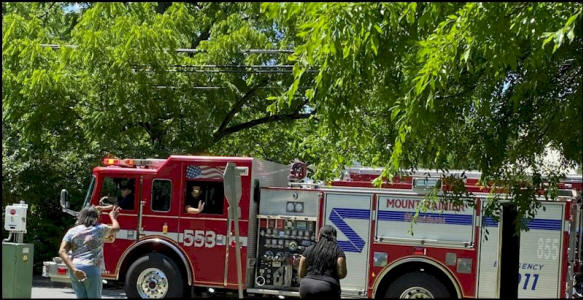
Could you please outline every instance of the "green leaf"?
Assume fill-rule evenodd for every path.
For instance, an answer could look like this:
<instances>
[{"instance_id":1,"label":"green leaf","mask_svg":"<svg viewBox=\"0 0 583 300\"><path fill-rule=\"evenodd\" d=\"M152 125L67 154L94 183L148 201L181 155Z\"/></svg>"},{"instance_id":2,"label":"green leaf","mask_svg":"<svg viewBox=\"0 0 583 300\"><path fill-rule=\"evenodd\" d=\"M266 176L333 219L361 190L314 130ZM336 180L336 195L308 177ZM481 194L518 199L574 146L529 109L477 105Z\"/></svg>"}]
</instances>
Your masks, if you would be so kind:
<instances>
[{"instance_id":1,"label":"green leaf","mask_svg":"<svg viewBox=\"0 0 583 300\"><path fill-rule=\"evenodd\" d=\"M288 106L291 106L292 103L295 95L299 86L299 79L296 79L292 84L292 85L288 91L287 95L288 97Z\"/></svg>"},{"instance_id":2,"label":"green leaf","mask_svg":"<svg viewBox=\"0 0 583 300\"><path fill-rule=\"evenodd\" d=\"M382 29L378 24L374 24L373 26L378 33L381 34L383 33Z\"/></svg>"},{"instance_id":3,"label":"green leaf","mask_svg":"<svg viewBox=\"0 0 583 300\"><path fill-rule=\"evenodd\" d=\"M402 112L401 111L398 107L394 107L391 113L391 120L396 120L398 115Z\"/></svg>"},{"instance_id":4,"label":"green leaf","mask_svg":"<svg viewBox=\"0 0 583 300\"><path fill-rule=\"evenodd\" d=\"M349 56L350 52L350 47L348 46L344 46L343 49L343 59L345 59Z\"/></svg>"},{"instance_id":5,"label":"green leaf","mask_svg":"<svg viewBox=\"0 0 583 300\"><path fill-rule=\"evenodd\" d=\"M574 25L568 33L567 36L569 40L569 42L572 42L575 36L574 31L575 28Z\"/></svg>"},{"instance_id":6,"label":"green leaf","mask_svg":"<svg viewBox=\"0 0 583 300\"><path fill-rule=\"evenodd\" d=\"M336 49L335 44L336 43L332 42L330 43L329 44L329 48L332 55L335 55L336 53Z\"/></svg>"},{"instance_id":7,"label":"green leaf","mask_svg":"<svg viewBox=\"0 0 583 300\"><path fill-rule=\"evenodd\" d=\"M547 44L553 40L555 34L550 32L549 32L542 34L544 35L542 36L547 38L543 41L542 46L542 48L544 48L546 44Z\"/></svg>"},{"instance_id":8,"label":"green leaf","mask_svg":"<svg viewBox=\"0 0 583 300\"><path fill-rule=\"evenodd\" d=\"M310 100L314 98L314 95L315 93L313 89L307 89L305 93L305 95L309 100L310 98Z\"/></svg>"},{"instance_id":9,"label":"green leaf","mask_svg":"<svg viewBox=\"0 0 583 300\"><path fill-rule=\"evenodd\" d=\"M471 48L468 47L464 52L463 56L462 54L462 59L463 59L465 63L467 63L471 52Z\"/></svg>"},{"instance_id":10,"label":"green leaf","mask_svg":"<svg viewBox=\"0 0 583 300\"><path fill-rule=\"evenodd\" d=\"M376 37L374 37L370 40L371 48L372 50L376 57L377 53L378 55L378 50L376 44Z\"/></svg>"},{"instance_id":11,"label":"green leaf","mask_svg":"<svg viewBox=\"0 0 583 300\"><path fill-rule=\"evenodd\" d=\"M567 21L568 22L566 22L564 27L568 27L571 26L580 15L581 14L581 10L576 14L572 15Z\"/></svg>"},{"instance_id":12,"label":"green leaf","mask_svg":"<svg viewBox=\"0 0 583 300\"><path fill-rule=\"evenodd\" d=\"M413 24L415 20L415 15L417 3L413 2L408 5L407 14L407 21L409 24Z\"/></svg>"}]
</instances>

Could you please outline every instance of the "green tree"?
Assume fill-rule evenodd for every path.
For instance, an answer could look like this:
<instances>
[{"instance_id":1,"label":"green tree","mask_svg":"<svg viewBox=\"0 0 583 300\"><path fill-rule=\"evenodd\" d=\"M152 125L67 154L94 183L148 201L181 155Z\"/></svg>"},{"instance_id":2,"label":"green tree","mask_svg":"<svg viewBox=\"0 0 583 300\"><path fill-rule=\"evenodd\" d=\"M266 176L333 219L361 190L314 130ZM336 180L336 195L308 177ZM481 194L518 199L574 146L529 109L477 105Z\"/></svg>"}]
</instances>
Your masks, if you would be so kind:
<instances>
[{"instance_id":1,"label":"green tree","mask_svg":"<svg viewBox=\"0 0 583 300\"><path fill-rule=\"evenodd\" d=\"M376 184L404 170L420 168L447 170L454 168L480 170L483 185L491 183L507 192L503 195L491 193L484 212L498 219L501 206L499 198L504 197L511 201L510 216L516 208L514 223L516 232L525 227L524 218L531 219L541 204L537 198L538 190L545 188L544 181L551 182L544 197L557 197L557 183L567 168L583 161L583 101L581 91L582 7L580 3L287 3L265 3L261 8L287 36L285 41L297 50L291 58L298 70L294 75L296 80L288 89L287 97L279 97L275 103L283 107L294 95L305 70L318 66L319 72L305 94L311 106L318 110L319 133L328 138L328 143L316 142L307 147L327 155L317 162L319 174L326 176L330 170L351 163L350 157L369 165L385 167ZM505 239L503 246L511 260L503 263L503 274L508 275L501 291L512 298L517 298L518 254L513 239ZM437 197L437 186L423 201L453 201L459 204L472 195L466 191L461 177L444 176L442 182L452 187L452 191ZM542 162L545 150L557 149L562 156L558 166L547 168ZM416 215L426 206L420 205Z\"/></svg>"},{"instance_id":2,"label":"green tree","mask_svg":"<svg viewBox=\"0 0 583 300\"><path fill-rule=\"evenodd\" d=\"M273 139L297 144L290 130L296 128L292 121L303 119L305 124L313 113L305 110L303 98L298 98L274 112L267 111L269 95L281 93L294 80L290 72L262 73L244 68L239 65L255 65L269 68L286 62L286 54L265 54L243 53L248 49L280 49L280 39L272 23L261 16L259 3L175 3L171 5L151 3L82 3L80 11L66 9L71 3L3 3L3 73L2 90L3 200L5 204L25 200L30 204L31 220L27 238L39 245L37 264L55 255L63 230L74 221L60 213L58 198L62 187L71 190L73 198L80 202L84 198L91 169L98 164L103 156L111 154L121 157L166 157L171 154L188 154L203 153L239 155L259 154L286 163L296 157L285 143L273 143ZM177 48L195 48L197 53L176 52ZM216 65L225 67L203 68L188 68L192 65ZM41 45L60 45L57 49ZM269 149L266 153L255 149Z\"/></svg>"},{"instance_id":3,"label":"green tree","mask_svg":"<svg viewBox=\"0 0 583 300\"><path fill-rule=\"evenodd\" d=\"M494 181L496 185L509 191L509 196L519 209L519 217L531 217L540 205L535 198L537 189L542 187L541 175L554 182L564 174L564 170L582 162L583 148L581 76L582 26L582 5L577 3L291 3L266 3L261 7L285 35L285 42L297 50L290 58L298 69L287 96L296 95L295 88L307 69L316 67L320 70L305 94L311 106L318 110L318 131L329 143L312 143L306 151L327 152L317 163L319 173L323 175L356 159L363 164L384 167L383 177L390 178L401 170L424 168L445 170L452 169L474 169L482 171L482 182ZM549 169L540 163L547 148L559 150L562 158L558 167ZM487 212L496 213L498 204L494 196L488 204ZM279 97L275 104L284 106L290 97ZM556 196L556 190L550 187L548 196ZM517 222L517 229L524 224Z\"/></svg>"},{"instance_id":4,"label":"green tree","mask_svg":"<svg viewBox=\"0 0 583 300\"><path fill-rule=\"evenodd\" d=\"M82 3L81 11L63 9L72 3L43 3L3 3L2 88L3 203L25 200L31 205L31 229L26 237L45 247L36 258L41 261L55 255L62 230L73 221L59 213L58 197L61 187L70 189L74 199L83 199L91 168L107 153L123 157L165 157L171 154L197 154L254 155L285 163L298 158L316 166L315 179L331 179L356 160L364 165L385 167L385 178L399 171L418 167L438 169L476 169L483 172L483 181L491 180L509 188L529 180L529 189L514 198L524 216L536 209L532 191L541 183L524 172L529 167L535 174L548 175L557 171L541 169L538 158L547 146L558 149L564 157L563 166L582 162L581 97L581 3L171 3ZM292 62L291 72L260 73L242 65L255 65L270 70ZM294 54L256 54L242 51L249 49L295 49ZM180 48L198 49L194 52L176 52ZM60 48L52 49L41 44L58 44Z\"/></svg>"}]
</instances>

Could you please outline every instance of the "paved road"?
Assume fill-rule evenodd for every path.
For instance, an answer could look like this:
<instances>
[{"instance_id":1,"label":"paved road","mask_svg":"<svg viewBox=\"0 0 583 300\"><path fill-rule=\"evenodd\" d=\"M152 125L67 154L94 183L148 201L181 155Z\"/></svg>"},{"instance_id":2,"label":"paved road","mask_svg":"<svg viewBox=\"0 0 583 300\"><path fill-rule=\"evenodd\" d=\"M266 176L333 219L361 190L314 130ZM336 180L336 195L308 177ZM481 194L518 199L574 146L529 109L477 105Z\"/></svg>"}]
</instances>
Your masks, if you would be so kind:
<instances>
[{"instance_id":1,"label":"paved road","mask_svg":"<svg viewBox=\"0 0 583 300\"><path fill-rule=\"evenodd\" d=\"M33 281L33 285L31 295L32 299L46 298L53 299L76 299L75 293L72 289L70 284L60 283L52 283L47 279L41 276L34 276ZM104 299L127 299L123 288L114 284L106 284L103 286L102 297ZM214 298L227 299L229 298L234 300L238 299L236 293L227 295L223 294L210 295L208 294L198 294L192 298ZM267 298L278 299L274 295ZM341 297L344 299L351 299L348 297ZM297 299L295 298L286 298L289 299Z\"/></svg>"},{"instance_id":2,"label":"paved road","mask_svg":"<svg viewBox=\"0 0 583 300\"><path fill-rule=\"evenodd\" d=\"M43 277L39 277L35 276L33 279L33 286L31 294L31 298L71 299L75 299L76 297L74 292L69 284L57 283L52 283L47 279ZM127 298L124 291L118 287L109 285L104 285L102 295L104 299L125 299Z\"/></svg>"},{"instance_id":3,"label":"paved road","mask_svg":"<svg viewBox=\"0 0 583 300\"><path fill-rule=\"evenodd\" d=\"M34 276L33 281L33 286L31 294L32 299L44 298L57 299L76 299L76 296L70 284L53 282L41 276ZM117 284L112 282L112 283L103 285L102 298L105 299L127 299L125 292L122 287ZM218 293L213 295L206 293L194 295L194 298L214 298L227 299L225 298L237 299L235 294L227 295Z\"/></svg>"}]
</instances>

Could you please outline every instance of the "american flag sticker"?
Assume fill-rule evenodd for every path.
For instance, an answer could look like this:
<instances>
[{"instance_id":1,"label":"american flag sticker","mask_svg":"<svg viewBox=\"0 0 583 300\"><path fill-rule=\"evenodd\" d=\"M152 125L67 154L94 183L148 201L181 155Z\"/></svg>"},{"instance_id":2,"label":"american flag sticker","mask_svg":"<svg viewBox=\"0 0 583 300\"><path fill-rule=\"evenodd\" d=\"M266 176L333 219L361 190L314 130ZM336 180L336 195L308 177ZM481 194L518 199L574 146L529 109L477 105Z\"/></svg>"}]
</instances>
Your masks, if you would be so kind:
<instances>
[{"instance_id":1,"label":"american flag sticker","mask_svg":"<svg viewBox=\"0 0 583 300\"><path fill-rule=\"evenodd\" d=\"M186 179L222 179L225 167L214 167L199 165L201 166L188 165L186 171Z\"/></svg>"}]
</instances>

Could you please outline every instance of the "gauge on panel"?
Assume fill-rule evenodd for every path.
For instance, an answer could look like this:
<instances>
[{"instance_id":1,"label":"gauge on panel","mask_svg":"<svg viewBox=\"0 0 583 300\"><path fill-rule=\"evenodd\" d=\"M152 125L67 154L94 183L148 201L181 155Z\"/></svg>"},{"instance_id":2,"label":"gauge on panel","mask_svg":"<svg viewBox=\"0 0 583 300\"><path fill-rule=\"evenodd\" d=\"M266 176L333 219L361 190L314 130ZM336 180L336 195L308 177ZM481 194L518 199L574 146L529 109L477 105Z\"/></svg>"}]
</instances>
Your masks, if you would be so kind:
<instances>
[{"instance_id":1,"label":"gauge on panel","mask_svg":"<svg viewBox=\"0 0 583 300\"><path fill-rule=\"evenodd\" d=\"M255 282L257 286L261 286L265 285L266 281L264 277L262 276L258 276L255 281Z\"/></svg>"},{"instance_id":2,"label":"gauge on panel","mask_svg":"<svg viewBox=\"0 0 583 300\"><path fill-rule=\"evenodd\" d=\"M302 212L304 211L304 207L302 202L297 202L299 203L295 203L294 210L296 212Z\"/></svg>"},{"instance_id":3,"label":"gauge on panel","mask_svg":"<svg viewBox=\"0 0 583 300\"><path fill-rule=\"evenodd\" d=\"M286 207L286 211L289 212L293 212L294 210L294 203L292 202L288 202Z\"/></svg>"},{"instance_id":4,"label":"gauge on panel","mask_svg":"<svg viewBox=\"0 0 583 300\"><path fill-rule=\"evenodd\" d=\"M290 242L288 247L290 251L294 251L298 249L298 247L297 242L293 241L291 242Z\"/></svg>"}]
</instances>

